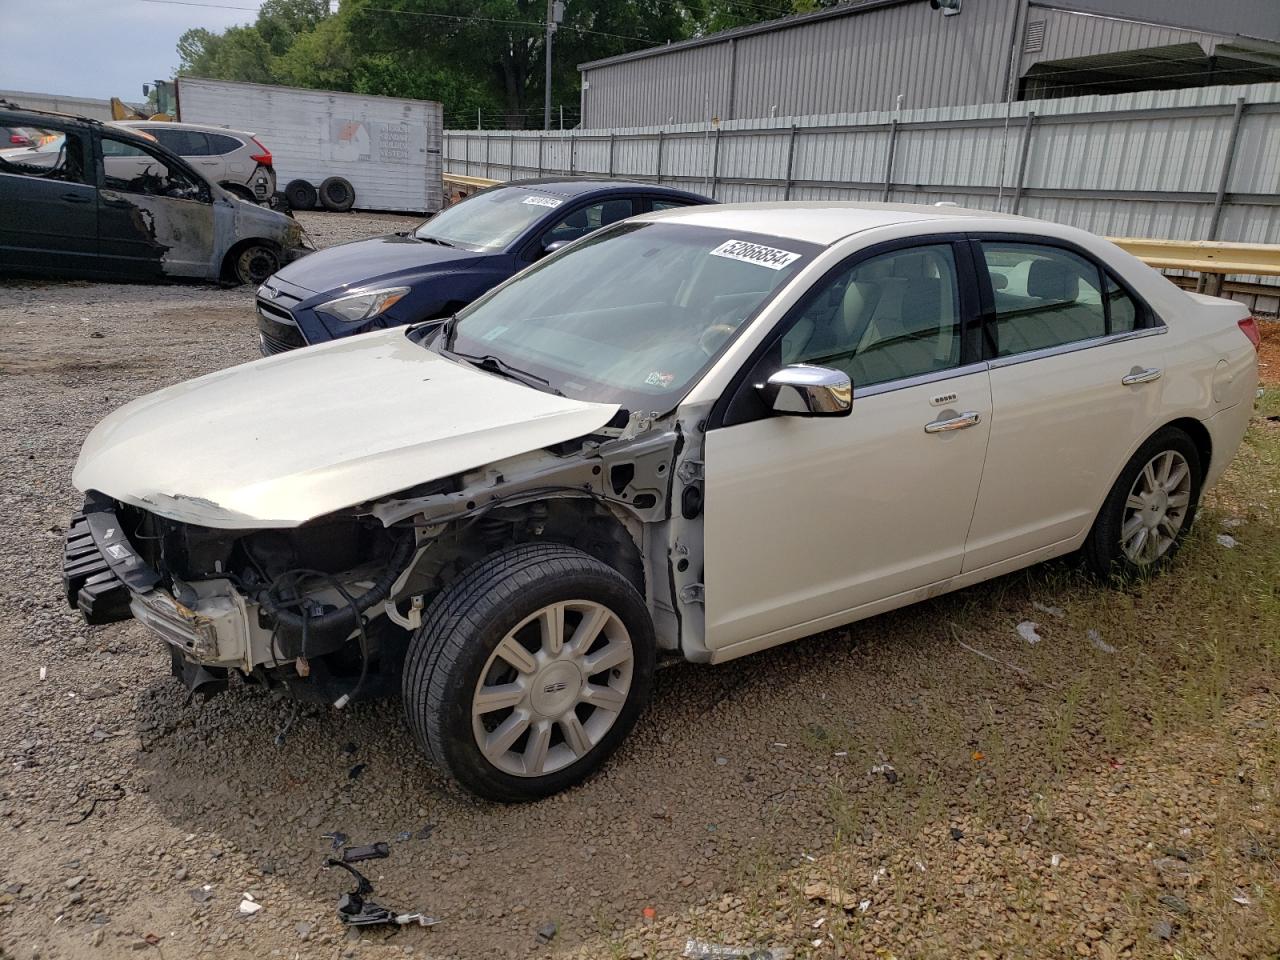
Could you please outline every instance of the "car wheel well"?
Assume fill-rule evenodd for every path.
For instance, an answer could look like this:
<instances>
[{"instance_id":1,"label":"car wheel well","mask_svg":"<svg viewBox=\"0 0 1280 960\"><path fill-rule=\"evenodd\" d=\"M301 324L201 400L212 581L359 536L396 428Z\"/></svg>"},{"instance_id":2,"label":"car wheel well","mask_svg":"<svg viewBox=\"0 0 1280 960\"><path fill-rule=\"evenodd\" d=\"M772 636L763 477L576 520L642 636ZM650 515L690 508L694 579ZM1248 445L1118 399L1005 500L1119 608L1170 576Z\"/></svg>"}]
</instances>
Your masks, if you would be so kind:
<instances>
[{"instance_id":1,"label":"car wheel well","mask_svg":"<svg viewBox=\"0 0 1280 960\"><path fill-rule=\"evenodd\" d=\"M223 259L221 270L221 276L224 282L236 282L235 265L236 260L243 251L253 246L260 245L268 247L278 255L283 251L281 245L267 238L253 237L239 241L228 250Z\"/></svg>"},{"instance_id":2,"label":"car wheel well","mask_svg":"<svg viewBox=\"0 0 1280 960\"><path fill-rule=\"evenodd\" d=\"M1187 417L1175 420L1165 425L1161 429L1173 428L1181 430L1189 436L1195 446L1200 457L1202 469L1208 475L1212 454L1212 441L1209 432L1202 422L1193 418Z\"/></svg>"},{"instance_id":3,"label":"car wheel well","mask_svg":"<svg viewBox=\"0 0 1280 960\"><path fill-rule=\"evenodd\" d=\"M575 547L618 571L644 596L645 592L644 566L639 547L624 523L602 503L590 497L553 497L506 507L498 507L459 520L437 538L436 542L419 561L415 574L418 584L426 580L431 586L424 592L433 593L441 590L460 573L484 557L514 546L530 543L557 543Z\"/></svg>"}]
</instances>

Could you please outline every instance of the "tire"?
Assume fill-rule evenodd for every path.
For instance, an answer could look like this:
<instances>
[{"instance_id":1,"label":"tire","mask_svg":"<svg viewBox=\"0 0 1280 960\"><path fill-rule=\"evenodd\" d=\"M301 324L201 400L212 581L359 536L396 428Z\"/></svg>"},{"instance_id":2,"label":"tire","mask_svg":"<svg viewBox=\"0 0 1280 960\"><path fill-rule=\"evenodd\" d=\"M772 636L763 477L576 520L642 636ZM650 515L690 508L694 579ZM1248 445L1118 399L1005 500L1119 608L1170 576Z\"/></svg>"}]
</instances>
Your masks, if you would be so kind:
<instances>
[{"instance_id":1,"label":"tire","mask_svg":"<svg viewBox=\"0 0 1280 960\"><path fill-rule=\"evenodd\" d=\"M238 284L260 284L280 269L280 259L277 250L270 244L263 242L253 242L240 247L232 252L229 258L229 275Z\"/></svg>"},{"instance_id":2,"label":"tire","mask_svg":"<svg viewBox=\"0 0 1280 960\"><path fill-rule=\"evenodd\" d=\"M326 210L337 212L345 212L351 209L355 200L355 192L350 182L340 177L329 177L322 182L319 189L320 200Z\"/></svg>"},{"instance_id":3,"label":"tire","mask_svg":"<svg viewBox=\"0 0 1280 960\"><path fill-rule=\"evenodd\" d=\"M403 673L403 701L409 727L433 766L481 798L509 802L527 801L556 793L587 778L617 748L633 727L651 692L655 654L653 627L642 596L625 577L596 558L569 546L544 543L512 547L486 558L463 573L435 598L410 642ZM558 624L563 647L555 659L544 646L549 624ZM488 712L475 699L482 688L492 688ZM503 746L503 732L516 732L510 747ZM585 644L575 642L579 626L584 628ZM597 664L604 668L584 677L585 670ZM482 736L490 745L490 754L480 747ZM559 609L558 619L545 615Z\"/></svg>"},{"instance_id":4,"label":"tire","mask_svg":"<svg viewBox=\"0 0 1280 960\"><path fill-rule=\"evenodd\" d=\"M1109 493L1081 550L1090 570L1104 579L1129 579L1149 577L1169 565L1194 523L1203 481L1203 468L1199 451L1189 436L1177 427L1165 427L1148 439L1130 459ZM1150 493L1153 479L1164 495Z\"/></svg>"},{"instance_id":5,"label":"tire","mask_svg":"<svg viewBox=\"0 0 1280 960\"><path fill-rule=\"evenodd\" d=\"M318 196L316 189L312 184L304 180L298 179L289 182L285 188L284 193L291 209L296 210L311 210L315 208Z\"/></svg>"}]
</instances>

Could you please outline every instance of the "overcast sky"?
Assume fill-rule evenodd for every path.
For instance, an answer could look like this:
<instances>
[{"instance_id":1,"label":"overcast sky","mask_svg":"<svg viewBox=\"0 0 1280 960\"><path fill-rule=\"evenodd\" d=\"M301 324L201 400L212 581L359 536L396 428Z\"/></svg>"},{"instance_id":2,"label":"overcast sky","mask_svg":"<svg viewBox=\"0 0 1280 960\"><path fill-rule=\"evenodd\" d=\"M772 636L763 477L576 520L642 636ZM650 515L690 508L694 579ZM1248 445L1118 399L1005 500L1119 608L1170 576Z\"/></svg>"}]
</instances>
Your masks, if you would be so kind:
<instances>
[{"instance_id":1,"label":"overcast sky","mask_svg":"<svg viewBox=\"0 0 1280 960\"><path fill-rule=\"evenodd\" d=\"M261 0L198 0L212 4L250 8L246 10L145 2L141 0L0 0L0 89L103 98L117 96L129 101L142 101L141 84L170 77L178 64L177 38L192 26L220 30L230 25L252 21Z\"/></svg>"}]
</instances>

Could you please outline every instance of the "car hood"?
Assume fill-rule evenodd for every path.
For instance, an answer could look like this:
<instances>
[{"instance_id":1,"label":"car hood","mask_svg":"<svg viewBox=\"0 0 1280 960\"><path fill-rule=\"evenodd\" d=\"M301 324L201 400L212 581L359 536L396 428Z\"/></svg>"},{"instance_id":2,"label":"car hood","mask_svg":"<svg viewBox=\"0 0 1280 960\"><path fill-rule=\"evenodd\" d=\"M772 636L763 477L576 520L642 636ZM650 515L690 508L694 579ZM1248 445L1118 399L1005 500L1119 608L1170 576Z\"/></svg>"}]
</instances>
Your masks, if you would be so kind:
<instances>
[{"instance_id":1,"label":"car hood","mask_svg":"<svg viewBox=\"0 0 1280 960\"><path fill-rule=\"evenodd\" d=\"M80 491L94 490L174 520L221 529L284 528L408 488L591 433L610 422L618 407L558 397L443 357L408 340L402 327L290 352L214 373L140 398L110 414L86 438L72 479Z\"/></svg>"},{"instance_id":2,"label":"car hood","mask_svg":"<svg viewBox=\"0 0 1280 960\"><path fill-rule=\"evenodd\" d=\"M389 235L329 247L283 268L275 276L310 291L321 292L338 290L353 286L366 286L389 277L423 273L441 268L455 268L485 255L471 251L438 245L396 235Z\"/></svg>"}]
</instances>

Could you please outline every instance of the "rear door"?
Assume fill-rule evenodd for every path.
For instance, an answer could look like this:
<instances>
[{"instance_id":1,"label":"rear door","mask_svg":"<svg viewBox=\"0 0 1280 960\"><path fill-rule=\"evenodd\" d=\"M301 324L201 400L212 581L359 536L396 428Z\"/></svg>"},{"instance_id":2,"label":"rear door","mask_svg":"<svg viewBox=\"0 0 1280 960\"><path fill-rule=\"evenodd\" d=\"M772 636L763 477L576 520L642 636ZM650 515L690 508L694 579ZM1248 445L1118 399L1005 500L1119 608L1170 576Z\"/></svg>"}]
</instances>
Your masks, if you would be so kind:
<instances>
[{"instance_id":1,"label":"rear door","mask_svg":"<svg viewBox=\"0 0 1280 960\"><path fill-rule=\"evenodd\" d=\"M964 560L966 572L1043 550L1054 552L1087 533L1105 496L1135 446L1157 427L1161 401L1165 327L1138 295L1084 251L1056 239L1007 235L982 237L973 247L985 304L985 337L990 366L993 413L985 470Z\"/></svg>"},{"instance_id":2,"label":"rear door","mask_svg":"<svg viewBox=\"0 0 1280 960\"><path fill-rule=\"evenodd\" d=\"M160 125L143 128L163 146L184 159L206 178L215 183L225 178L226 166L224 158L213 154L208 136L204 132Z\"/></svg>"},{"instance_id":3,"label":"rear door","mask_svg":"<svg viewBox=\"0 0 1280 960\"><path fill-rule=\"evenodd\" d=\"M92 272L98 252L97 190L94 184L92 154L88 136L78 129L61 130L64 139L50 143L44 152L26 154L34 163L0 160L0 262L27 269Z\"/></svg>"},{"instance_id":4,"label":"rear door","mask_svg":"<svg viewBox=\"0 0 1280 960\"><path fill-rule=\"evenodd\" d=\"M147 146L104 134L100 137L104 162L102 188L99 193L99 250L121 269L135 276L217 278L219 265L215 261L214 214L210 187L188 168Z\"/></svg>"}]
</instances>

